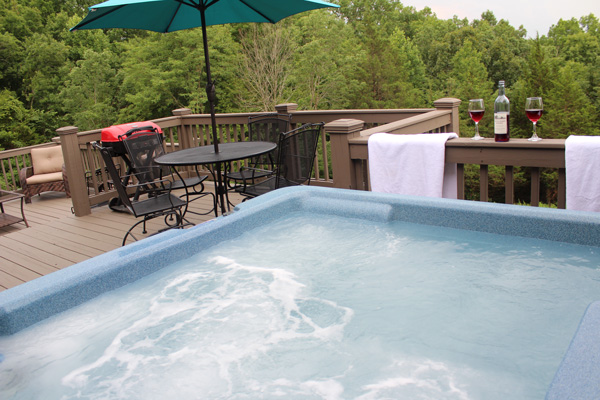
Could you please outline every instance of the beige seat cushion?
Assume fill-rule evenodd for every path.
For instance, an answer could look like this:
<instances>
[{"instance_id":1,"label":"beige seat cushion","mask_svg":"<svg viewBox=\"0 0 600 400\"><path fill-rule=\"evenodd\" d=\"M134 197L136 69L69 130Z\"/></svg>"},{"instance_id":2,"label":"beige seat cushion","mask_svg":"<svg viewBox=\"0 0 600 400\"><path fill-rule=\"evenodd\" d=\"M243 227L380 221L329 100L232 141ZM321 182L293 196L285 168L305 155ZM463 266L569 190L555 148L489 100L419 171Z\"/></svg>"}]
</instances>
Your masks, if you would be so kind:
<instances>
[{"instance_id":1,"label":"beige seat cushion","mask_svg":"<svg viewBox=\"0 0 600 400\"><path fill-rule=\"evenodd\" d=\"M31 150L31 157L34 175L46 174L60 172L62 171L63 159L62 150L60 146L52 146L54 147L37 148ZM30 183L28 178L27 182ZM57 180L63 179L61 178Z\"/></svg>"},{"instance_id":2,"label":"beige seat cushion","mask_svg":"<svg viewBox=\"0 0 600 400\"><path fill-rule=\"evenodd\" d=\"M54 172L52 173L40 174L36 174L26 179L27 184L30 185L53 182L58 181L63 181L63 176L62 172Z\"/></svg>"}]
</instances>

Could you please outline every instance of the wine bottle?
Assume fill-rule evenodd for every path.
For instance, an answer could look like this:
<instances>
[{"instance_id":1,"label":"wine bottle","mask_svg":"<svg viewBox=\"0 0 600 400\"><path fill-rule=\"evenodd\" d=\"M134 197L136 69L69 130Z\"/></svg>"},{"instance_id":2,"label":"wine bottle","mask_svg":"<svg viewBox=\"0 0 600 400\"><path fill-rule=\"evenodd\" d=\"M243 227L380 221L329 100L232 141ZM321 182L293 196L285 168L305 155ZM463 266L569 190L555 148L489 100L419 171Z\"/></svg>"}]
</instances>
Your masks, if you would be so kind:
<instances>
[{"instance_id":1,"label":"wine bottle","mask_svg":"<svg viewBox=\"0 0 600 400\"><path fill-rule=\"evenodd\" d=\"M510 137L509 125L510 113L510 103L505 94L505 81L499 81L498 94L494 104L494 137L496 142L508 142Z\"/></svg>"}]
</instances>

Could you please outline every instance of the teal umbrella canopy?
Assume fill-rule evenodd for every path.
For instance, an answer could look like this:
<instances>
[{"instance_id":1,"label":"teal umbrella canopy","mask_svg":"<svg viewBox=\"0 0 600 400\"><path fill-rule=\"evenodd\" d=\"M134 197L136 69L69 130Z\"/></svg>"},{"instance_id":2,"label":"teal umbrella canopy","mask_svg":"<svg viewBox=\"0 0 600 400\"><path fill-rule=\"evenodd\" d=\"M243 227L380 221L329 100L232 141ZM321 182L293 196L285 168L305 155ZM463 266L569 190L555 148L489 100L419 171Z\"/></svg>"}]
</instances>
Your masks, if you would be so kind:
<instances>
[{"instance_id":1,"label":"teal umbrella canopy","mask_svg":"<svg viewBox=\"0 0 600 400\"><path fill-rule=\"evenodd\" d=\"M148 30L158 32L170 32L198 27L202 27L207 80L206 90L209 103L215 152L218 153L218 142L216 138L216 121L214 107L216 98L215 87L211 76L206 27L212 25L247 22L274 23L289 16L310 10L329 7L339 7L338 5L319 0L111 0L89 7L88 15L71 30L117 28Z\"/></svg>"},{"instance_id":2,"label":"teal umbrella canopy","mask_svg":"<svg viewBox=\"0 0 600 400\"><path fill-rule=\"evenodd\" d=\"M118 28L140 29L161 32L169 32L204 26L247 22L274 23L289 16L310 10L328 7L340 7L337 5L319 0L110 0L90 7L88 15L71 30L85 29ZM200 11L205 13L205 24L202 23Z\"/></svg>"}]
</instances>

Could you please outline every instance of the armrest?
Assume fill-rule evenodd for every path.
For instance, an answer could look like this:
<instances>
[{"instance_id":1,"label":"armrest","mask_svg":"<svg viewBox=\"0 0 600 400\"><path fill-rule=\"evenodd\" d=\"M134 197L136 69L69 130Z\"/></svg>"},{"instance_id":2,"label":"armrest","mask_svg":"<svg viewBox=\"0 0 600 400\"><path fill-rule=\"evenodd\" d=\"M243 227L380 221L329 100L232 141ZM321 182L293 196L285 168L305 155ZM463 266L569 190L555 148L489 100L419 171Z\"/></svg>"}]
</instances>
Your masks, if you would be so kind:
<instances>
[{"instance_id":1,"label":"armrest","mask_svg":"<svg viewBox=\"0 0 600 400\"><path fill-rule=\"evenodd\" d=\"M33 167L29 166L31 167L26 167L21 169L19 172L19 178L22 189L26 184L26 179L32 176L33 176Z\"/></svg>"}]
</instances>

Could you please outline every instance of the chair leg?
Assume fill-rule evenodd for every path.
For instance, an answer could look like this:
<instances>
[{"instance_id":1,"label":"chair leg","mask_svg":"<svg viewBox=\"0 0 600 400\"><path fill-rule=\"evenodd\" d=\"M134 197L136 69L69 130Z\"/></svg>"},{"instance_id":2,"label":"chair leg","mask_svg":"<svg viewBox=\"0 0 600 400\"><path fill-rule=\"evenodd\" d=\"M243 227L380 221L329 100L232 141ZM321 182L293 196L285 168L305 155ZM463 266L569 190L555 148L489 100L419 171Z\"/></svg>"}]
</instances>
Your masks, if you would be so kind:
<instances>
[{"instance_id":1,"label":"chair leg","mask_svg":"<svg viewBox=\"0 0 600 400\"><path fill-rule=\"evenodd\" d=\"M31 199L32 195L29 189L29 187L26 187L24 191L23 191L25 203L29 204L33 201Z\"/></svg>"},{"instance_id":2,"label":"chair leg","mask_svg":"<svg viewBox=\"0 0 600 400\"><path fill-rule=\"evenodd\" d=\"M122 242L122 246L125 246L127 239L130 235L136 242L138 240L132 232L134 228L141 224L144 224L144 231L145 231L146 218L145 218L141 221L136 222L134 225L133 224L130 228L126 233L124 237ZM145 233L147 233L146 232L142 232Z\"/></svg>"},{"instance_id":3,"label":"chair leg","mask_svg":"<svg viewBox=\"0 0 600 400\"><path fill-rule=\"evenodd\" d=\"M180 229L188 225L194 225L193 223L186 221L182 214L181 209L166 213L162 213L150 215L145 216L143 220L139 221L132 226L127 232L124 237L122 243L122 247L126 244L128 236L130 236L135 240L133 241L138 241L137 237L132 232L138 225L143 224L143 234L147 234L146 226L146 222L159 217L164 216L165 220L165 225L167 225L167 228L158 231L158 233L171 229ZM169 225L166 220L175 214L176 222L174 225Z\"/></svg>"}]
</instances>

